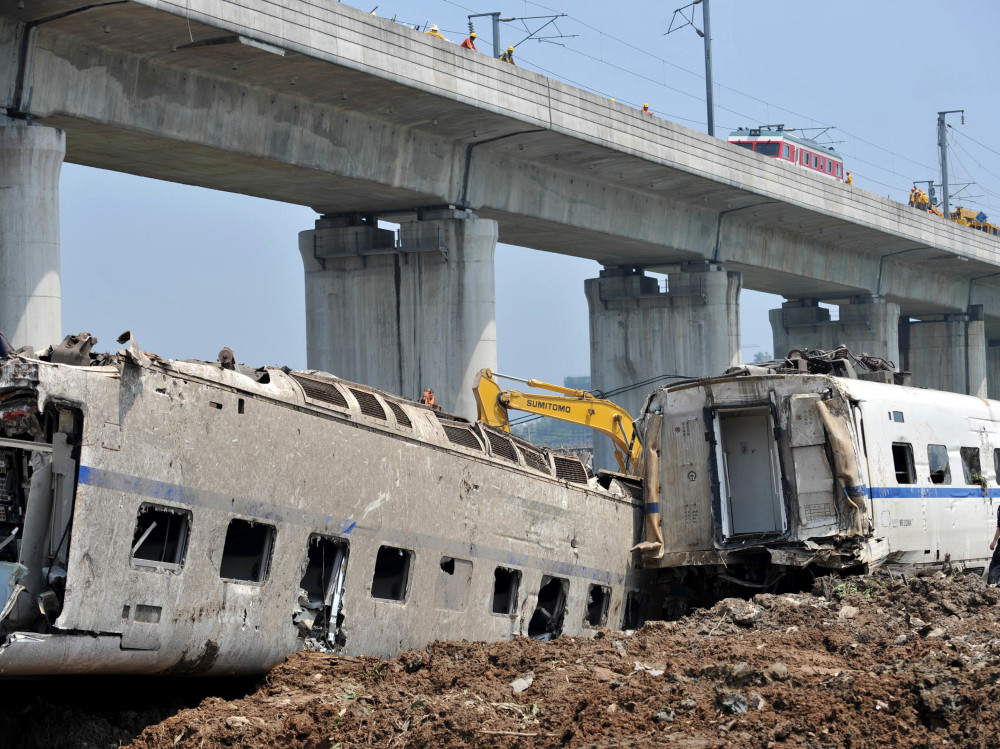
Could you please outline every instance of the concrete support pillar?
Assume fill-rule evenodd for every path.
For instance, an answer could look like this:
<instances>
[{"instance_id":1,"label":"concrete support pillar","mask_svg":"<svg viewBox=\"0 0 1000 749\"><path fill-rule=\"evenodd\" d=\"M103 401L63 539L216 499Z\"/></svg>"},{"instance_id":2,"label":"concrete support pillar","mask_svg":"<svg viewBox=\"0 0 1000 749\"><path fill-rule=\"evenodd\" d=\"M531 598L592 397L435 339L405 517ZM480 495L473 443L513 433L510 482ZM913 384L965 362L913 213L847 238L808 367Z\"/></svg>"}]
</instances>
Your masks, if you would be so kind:
<instances>
[{"instance_id":1,"label":"concrete support pillar","mask_svg":"<svg viewBox=\"0 0 1000 749\"><path fill-rule=\"evenodd\" d=\"M986 354L987 380L987 397L991 399L1000 400L1000 339L991 339L987 341Z\"/></svg>"},{"instance_id":2,"label":"concrete support pillar","mask_svg":"<svg viewBox=\"0 0 1000 749\"><path fill-rule=\"evenodd\" d=\"M917 386L987 397L987 350L982 305L973 305L965 315L946 315L941 319L920 321L905 319L900 323L900 342L903 366L912 373L912 383Z\"/></svg>"},{"instance_id":3,"label":"concrete support pillar","mask_svg":"<svg viewBox=\"0 0 1000 749\"><path fill-rule=\"evenodd\" d=\"M780 309L770 310L769 315L772 328L774 357L782 357L794 349L813 349L830 350L844 344L853 354L867 354L886 359L898 365L900 361L899 339L898 335L899 305L874 296L852 298L848 304L839 306L839 320L831 322L829 309L819 307L817 300L805 299L785 302Z\"/></svg>"},{"instance_id":4,"label":"concrete support pillar","mask_svg":"<svg viewBox=\"0 0 1000 749\"><path fill-rule=\"evenodd\" d=\"M634 385L664 374L691 376L719 374L740 362L739 305L742 275L709 263L689 264L668 276L668 292L660 292L656 279L630 269L612 268L603 270L599 278L589 279L584 283L589 306L592 387L607 392ZM654 388L670 380L659 380L610 397L634 416L638 416L645 399ZM594 466L600 468L615 467L610 442L595 438Z\"/></svg>"},{"instance_id":5,"label":"concrete support pillar","mask_svg":"<svg viewBox=\"0 0 1000 749\"><path fill-rule=\"evenodd\" d=\"M497 368L495 317L494 256L498 224L465 211L442 210L424 213L420 221L401 224L398 248L393 232L377 228L374 218L359 220L338 217L317 219L315 230L300 232L300 248L305 268L308 366L409 398L418 399L424 387L431 387L444 410L472 419L477 415L472 389L475 374L481 367Z\"/></svg>"},{"instance_id":6,"label":"concrete support pillar","mask_svg":"<svg viewBox=\"0 0 1000 749\"><path fill-rule=\"evenodd\" d=\"M65 136L62 130L34 125L0 116L0 328L14 349L26 345L37 350L62 340L58 188L60 171L65 153Z\"/></svg>"}]
</instances>

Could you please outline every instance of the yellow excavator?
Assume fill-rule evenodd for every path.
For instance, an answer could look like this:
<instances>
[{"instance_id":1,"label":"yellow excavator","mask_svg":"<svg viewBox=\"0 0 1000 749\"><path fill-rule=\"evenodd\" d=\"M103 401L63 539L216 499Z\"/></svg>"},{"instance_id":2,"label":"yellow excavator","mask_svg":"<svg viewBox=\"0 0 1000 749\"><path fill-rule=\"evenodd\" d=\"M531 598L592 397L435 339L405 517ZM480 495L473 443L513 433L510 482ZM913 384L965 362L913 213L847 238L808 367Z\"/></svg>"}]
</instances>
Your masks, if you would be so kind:
<instances>
[{"instance_id":1,"label":"yellow excavator","mask_svg":"<svg viewBox=\"0 0 1000 749\"><path fill-rule=\"evenodd\" d=\"M586 426L607 435L614 444L615 454L621 473L640 477L641 444L631 417L624 409L608 400L597 398L587 391L569 388L532 379L525 380L481 369L477 375L473 389L478 409L478 419L489 425L510 432L508 413L510 409L536 414ZM524 383L530 387L550 391L561 395L526 393L515 390L502 390L496 381L497 377Z\"/></svg>"}]
</instances>

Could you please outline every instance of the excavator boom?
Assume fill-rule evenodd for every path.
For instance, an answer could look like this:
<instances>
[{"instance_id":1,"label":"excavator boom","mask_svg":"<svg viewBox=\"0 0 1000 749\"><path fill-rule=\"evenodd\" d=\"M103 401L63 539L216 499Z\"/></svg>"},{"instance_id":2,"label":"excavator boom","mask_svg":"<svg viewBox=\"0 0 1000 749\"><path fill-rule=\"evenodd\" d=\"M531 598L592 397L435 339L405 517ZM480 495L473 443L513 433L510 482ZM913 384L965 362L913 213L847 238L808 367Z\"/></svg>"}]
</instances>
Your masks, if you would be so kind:
<instances>
[{"instance_id":1,"label":"excavator boom","mask_svg":"<svg viewBox=\"0 0 1000 749\"><path fill-rule=\"evenodd\" d=\"M554 392L561 395L526 393L515 390L501 390L490 369L481 369L477 375L474 388L480 420L492 426L510 432L508 413L510 409L536 414L586 426L607 435L614 443L615 455L622 473L638 475L641 447L631 416L623 409L610 401L596 398L585 390L576 390L531 379L525 381L529 386Z\"/></svg>"}]
</instances>

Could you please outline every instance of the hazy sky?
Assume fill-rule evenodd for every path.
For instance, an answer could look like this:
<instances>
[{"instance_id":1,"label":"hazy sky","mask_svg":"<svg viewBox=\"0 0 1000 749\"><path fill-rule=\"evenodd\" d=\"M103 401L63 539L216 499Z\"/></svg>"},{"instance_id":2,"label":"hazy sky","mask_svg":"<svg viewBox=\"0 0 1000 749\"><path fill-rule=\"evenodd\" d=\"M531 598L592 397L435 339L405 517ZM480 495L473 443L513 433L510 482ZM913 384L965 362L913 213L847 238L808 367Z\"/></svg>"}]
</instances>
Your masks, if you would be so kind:
<instances>
[{"instance_id":1,"label":"hazy sky","mask_svg":"<svg viewBox=\"0 0 1000 749\"><path fill-rule=\"evenodd\" d=\"M736 127L782 123L789 127L835 126L820 139L834 143L855 176L855 186L905 202L914 180L939 180L936 141L937 111L965 108L966 124L952 114L951 182L974 182L951 202L980 209L1000 220L1000 144L994 136L1000 123L996 78L1000 53L989 32L1000 27L1000 4L988 0L961 2L862 0L800 2L714 0L711 7L717 137ZM101 350L115 349L114 337L130 328L143 348L169 357L213 359L223 346L232 346L241 362L305 367L304 285L296 234L312 227L316 214L305 208L65 164L60 182L64 331L95 333ZM467 35L467 14L496 11L515 18L569 13L542 33L569 35L561 39L520 41L543 19L502 24L502 45L517 44L517 64L635 106L648 102L655 115L705 131L704 47L691 27L666 35L674 3L547 0L544 4L519 0L483 5L475 0L378 1L378 15L414 24L436 23L457 44ZM496 254L499 371L561 382L563 376L589 374L589 331L583 280L598 275L598 263L501 245ZM772 347L766 310L780 305L782 298L744 291L741 307L744 358ZM490 51L491 28L488 19L477 19L481 50Z\"/></svg>"}]
</instances>

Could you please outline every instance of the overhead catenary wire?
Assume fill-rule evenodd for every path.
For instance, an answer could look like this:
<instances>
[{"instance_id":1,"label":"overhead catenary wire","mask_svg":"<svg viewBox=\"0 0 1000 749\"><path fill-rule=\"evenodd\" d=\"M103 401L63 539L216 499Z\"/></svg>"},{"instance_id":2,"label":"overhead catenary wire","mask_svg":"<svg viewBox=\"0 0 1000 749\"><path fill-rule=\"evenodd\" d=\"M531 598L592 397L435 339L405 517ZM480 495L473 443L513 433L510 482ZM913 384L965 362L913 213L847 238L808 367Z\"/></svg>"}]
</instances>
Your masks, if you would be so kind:
<instances>
[{"instance_id":1,"label":"overhead catenary wire","mask_svg":"<svg viewBox=\"0 0 1000 749\"><path fill-rule=\"evenodd\" d=\"M905 194L914 180L914 173L904 174L895 167L896 160L922 169L920 176L937 171L937 167L894 151L845 129L837 128L838 132L850 138L854 149L840 149L854 162L866 165L877 172L900 180L880 180L869 172L852 171L855 176L869 183ZM704 74L673 62L591 24L572 14L566 14L553 6L534 0L524 0L526 11L528 5L553 13L565 15L566 19L613 42L688 75L697 80L704 81ZM577 49L571 44L559 45L575 55L587 57L604 66L696 101L703 101L703 94L694 94L605 59L604 44L598 44L599 55ZM771 102L742 90L719 82L714 82L714 87L737 95L768 108L769 118L771 109L826 126L826 122ZM541 66L522 53L521 58L525 63L548 75L597 94L611 98L612 94L567 77L550 68ZM861 157L858 152L859 144L874 149L890 158L889 166ZM691 118L660 110L668 119L703 125L704 119ZM753 116L717 103L717 109L751 122L755 120ZM471 13L477 11L454 0L442 0L447 4ZM995 154L1000 153L970 138L971 141ZM996 176L976 160L977 165L992 177ZM638 107L637 103L619 99L623 103ZM992 196L997 194L987 190Z\"/></svg>"},{"instance_id":2,"label":"overhead catenary wire","mask_svg":"<svg viewBox=\"0 0 1000 749\"><path fill-rule=\"evenodd\" d=\"M701 80L704 80L704 74L667 60L625 40L621 39L587 23L571 14L567 14L568 18L593 31L633 50L652 58ZM824 122L815 118L773 103L736 88L715 81L714 86L729 91L766 106L776 108L783 112L814 122ZM903 155L894 152L886 148L840 128L836 128L841 132L865 144L883 151L895 157L909 162L926 169L931 169L927 165ZM526 0L527 3L552 12L562 12L533 0ZM720 106L718 108L748 119L753 120L751 116ZM700 96L684 92L685 95L699 100ZM664 85L652 79L647 79L659 85ZM602 64L613 65L602 59Z\"/></svg>"}]
</instances>

